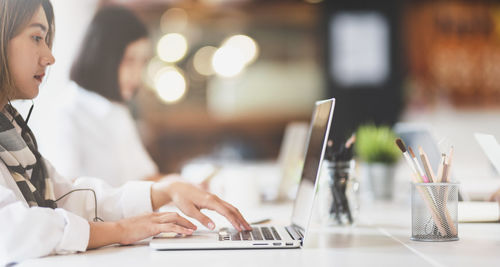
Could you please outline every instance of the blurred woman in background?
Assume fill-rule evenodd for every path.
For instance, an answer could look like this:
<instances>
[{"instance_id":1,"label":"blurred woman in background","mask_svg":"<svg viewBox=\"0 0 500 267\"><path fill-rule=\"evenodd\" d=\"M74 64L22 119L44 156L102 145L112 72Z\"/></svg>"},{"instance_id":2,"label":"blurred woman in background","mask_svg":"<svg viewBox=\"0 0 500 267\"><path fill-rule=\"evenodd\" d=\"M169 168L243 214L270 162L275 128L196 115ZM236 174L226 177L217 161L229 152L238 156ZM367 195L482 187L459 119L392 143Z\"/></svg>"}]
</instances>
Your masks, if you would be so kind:
<instances>
[{"instance_id":1,"label":"blurred woman in background","mask_svg":"<svg viewBox=\"0 0 500 267\"><path fill-rule=\"evenodd\" d=\"M73 64L70 75L72 82L69 89L73 92L71 99L65 103L53 122L52 139L57 145L50 144L51 149L44 152L48 158L62 174L68 177L90 176L95 177L103 177L110 185L119 186L130 180L156 180L162 176L142 143L132 115L127 105L137 93L142 84L142 74L151 55L151 45L146 27L133 13L125 8L110 5L99 10L90 23L79 52ZM41 143L42 148L49 147L48 144Z\"/></svg>"}]
</instances>

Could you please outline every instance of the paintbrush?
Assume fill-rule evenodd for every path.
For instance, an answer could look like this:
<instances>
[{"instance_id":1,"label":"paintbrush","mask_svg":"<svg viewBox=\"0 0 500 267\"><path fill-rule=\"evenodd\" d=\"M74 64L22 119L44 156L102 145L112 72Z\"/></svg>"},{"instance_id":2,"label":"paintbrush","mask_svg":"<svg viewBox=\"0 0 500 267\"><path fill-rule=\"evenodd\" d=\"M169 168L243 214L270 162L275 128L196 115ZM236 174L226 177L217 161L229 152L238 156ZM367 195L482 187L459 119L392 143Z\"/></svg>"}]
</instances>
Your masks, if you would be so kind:
<instances>
[{"instance_id":1,"label":"paintbrush","mask_svg":"<svg viewBox=\"0 0 500 267\"><path fill-rule=\"evenodd\" d=\"M411 169L417 180L416 182L422 182L422 179L417 171L413 162L406 148L406 146L401 138L397 138L396 141L395 141L398 147L402 152L404 157Z\"/></svg>"}]
</instances>

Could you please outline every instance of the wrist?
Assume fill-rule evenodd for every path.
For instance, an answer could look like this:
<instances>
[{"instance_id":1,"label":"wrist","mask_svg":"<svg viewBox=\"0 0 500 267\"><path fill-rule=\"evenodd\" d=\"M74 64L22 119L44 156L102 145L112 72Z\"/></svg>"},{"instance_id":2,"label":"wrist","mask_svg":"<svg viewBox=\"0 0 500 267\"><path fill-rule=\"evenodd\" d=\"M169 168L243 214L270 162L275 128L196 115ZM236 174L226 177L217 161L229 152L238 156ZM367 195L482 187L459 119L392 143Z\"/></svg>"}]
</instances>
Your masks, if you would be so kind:
<instances>
[{"instance_id":1,"label":"wrist","mask_svg":"<svg viewBox=\"0 0 500 267\"><path fill-rule=\"evenodd\" d=\"M119 223L115 222L89 222L90 228L90 234L88 248L96 248L112 244L121 243L123 238L123 232L124 234L123 228Z\"/></svg>"},{"instance_id":2,"label":"wrist","mask_svg":"<svg viewBox=\"0 0 500 267\"><path fill-rule=\"evenodd\" d=\"M171 202L175 192L175 190L172 190L175 184L179 183L179 182L183 183L182 178L177 174L171 174L166 176L158 182L154 183L151 187L151 201L153 210L158 210L162 206Z\"/></svg>"},{"instance_id":3,"label":"wrist","mask_svg":"<svg viewBox=\"0 0 500 267\"><path fill-rule=\"evenodd\" d=\"M116 239L115 242L121 244L123 244L126 230L123 224L122 225L123 220L120 220L115 222L110 222L113 224L112 227L114 234L112 235L114 235Z\"/></svg>"},{"instance_id":4,"label":"wrist","mask_svg":"<svg viewBox=\"0 0 500 267\"><path fill-rule=\"evenodd\" d=\"M170 180L165 180L160 182L154 183L151 187L151 201L153 210L157 210L162 206L172 201L172 187L180 180L176 179L168 179Z\"/></svg>"}]
</instances>

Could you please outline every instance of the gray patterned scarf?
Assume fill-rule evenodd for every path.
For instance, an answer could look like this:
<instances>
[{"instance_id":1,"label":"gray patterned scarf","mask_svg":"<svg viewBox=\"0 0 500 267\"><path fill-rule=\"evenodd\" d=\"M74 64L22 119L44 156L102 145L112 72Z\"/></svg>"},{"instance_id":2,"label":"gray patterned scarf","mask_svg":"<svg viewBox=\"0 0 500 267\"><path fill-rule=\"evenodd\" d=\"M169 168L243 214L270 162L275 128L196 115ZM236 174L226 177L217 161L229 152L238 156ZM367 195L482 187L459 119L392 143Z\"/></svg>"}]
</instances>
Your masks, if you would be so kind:
<instances>
[{"instance_id":1,"label":"gray patterned scarf","mask_svg":"<svg viewBox=\"0 0 500 267\"><path fill-rule=\"evenodd\" d=\"M51 179L49 179L45 165L41 156L37 148L35 137L20 114L8 103L0 113L0 158L6 165L8 169L30 207L35 206L56 208L55 198ZM14 125L14 122L23 129L20 135Z\"/></svg>"}]
</instances>

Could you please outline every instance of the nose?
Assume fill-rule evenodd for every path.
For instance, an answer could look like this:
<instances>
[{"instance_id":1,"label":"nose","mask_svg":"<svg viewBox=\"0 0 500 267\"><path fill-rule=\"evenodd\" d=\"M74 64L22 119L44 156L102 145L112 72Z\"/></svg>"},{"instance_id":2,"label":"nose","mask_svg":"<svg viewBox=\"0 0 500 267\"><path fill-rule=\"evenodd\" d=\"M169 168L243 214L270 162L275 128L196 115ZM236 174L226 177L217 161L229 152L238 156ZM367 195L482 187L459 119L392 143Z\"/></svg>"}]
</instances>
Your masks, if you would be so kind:
<instances>
[{"instance_id":1,"label":"nose","mask_svg":"<svg viewBox=\"0 0 500 267\"><path fill-rule=\"evenodd\" d=\"M41 57L40 60L40 64L43 66L49 66L54 64L55 63L55 59L50 48L47 46L46 45L44 52Z\"/></svg>"}]
</instances>

